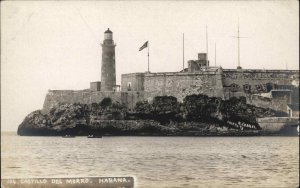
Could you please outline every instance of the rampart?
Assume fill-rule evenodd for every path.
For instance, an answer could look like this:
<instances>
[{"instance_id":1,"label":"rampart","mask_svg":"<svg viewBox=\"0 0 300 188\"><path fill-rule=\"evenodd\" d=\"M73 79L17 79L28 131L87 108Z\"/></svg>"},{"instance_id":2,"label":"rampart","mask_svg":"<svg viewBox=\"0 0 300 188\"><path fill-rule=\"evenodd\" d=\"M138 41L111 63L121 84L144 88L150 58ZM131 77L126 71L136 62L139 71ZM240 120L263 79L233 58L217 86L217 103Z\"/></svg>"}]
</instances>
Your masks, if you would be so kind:
<instances>
[{"instance_id":1,"label":"rampart","mask_svg":"<svg viewBox=\"0 0 300 188\"><path fill-rule=\"evenodd\" d=\"M112 100L123 104L127 106L129 110L132 110L137 102L143 100L144 98L144 92L134 92L136 91L128 92L123 92L103 91L81 90L49 90L46 96L43 107L43 111L46 112L50 110L50 108L58 103L77 103L88 104L97 103L101 102L104 98L108 97L112 99Z\"/></svg>"},{"instance_id":2,"label":"rampart","mask_svg":"<svg viewBox=\"0 0 300 188\"><path fill-rule=\"evenodd\" d=\"M151 101L156 96L160 96L167 95L176 97L181 102L185 96L195 94L204 94L210 96L220 97L226 99L235 96L245 96L250 104L263 107L269 107L277 110L286 111L286 105L299 100L299 93L296 92L299 87L299 71L283 70L266 70L234 69L209 68L193 72L173 72L151 73L137 73L123 74L121 84L121 92L108 91L80 90L49 90L44 103L44 110L49 110L51 106L59 102L66 103L81 103L85 104L98 103L105 97L110 97L113 101L117 101L127 106L130 111L134 109L136 102L143 100Z\"/></svg>"},{"instance_id":3,"label":"rampart","mask_svg":"<svg viewBox=\"0 0 300 188\"><path fill-rule=\"evenodd\" d=\"M247 102L256 106L267 108L271 108L277 111L279 116L286 116L287 105L293 103L298 103L299 99L299 71L295 70L265 70L243 69L225 69L223 72L222 79L224 91L224 98L228 99L234 96L236 97L243 96L247 97Z\"/></svg>"},{"instance_id":4,"label":"rampart","mask_svg":"<svg viewBox=\"0 0 300 188\"><path fill-rule=\"evenodd\" d=\"M46 96L46 98L43 106L43 110L47 111L48 110L54 105L60 102L61 103L80 103L84 104L99 103L103 98L108 97L115 101L121 102L121 93L119 92L105 92L86 90L49 90Z\"/></svg>"},{"instance_id":5,"label":"rampart","mask_svg":"<svg viewBox=\"0 0 300 188\"><path fill-rule=\"evenodd\" d=\"M224 95L226 99L235 96L244 96L248 94L266 93L274 89L292 89L295 87L299 87L299 71L295 70L268 70L246 69L224 69L223 72L222 79L224 90Z\"/></svg>"},{"instance_id":6,"label":"rampart","mask_svg":"<svg viewBox=\"0 0 300 188\"><path fill-rule=\"evenodd\" d=\"M210 96L224 97L223 96L221 77L221 74L216 74L217 70L213 71L207 71L199 73L157 73L145 74L145 81L144 85L146 98L153 98L159 95L168 95L176 97L181 102L185 96L193 94L197 94L201 93Z\"/></svg>"},{"instance_id":7,"label":"rampart","mask_svg":"<svg viewBox=\"0 0 300 188\"><path fill-rule=\"evenodd\" d=\"M222 69L209 69L200 72L196 72L192 73L188 72L173 72L151 73L138 73L128 74L122 75L122 91L144 91L144 98L150 101L156 96L168 95L176 97L181 102L185 96L193 94L197 94L201 93L206 95L211 96L223 97L222 80Z\"/></svg>"}]
</instances>

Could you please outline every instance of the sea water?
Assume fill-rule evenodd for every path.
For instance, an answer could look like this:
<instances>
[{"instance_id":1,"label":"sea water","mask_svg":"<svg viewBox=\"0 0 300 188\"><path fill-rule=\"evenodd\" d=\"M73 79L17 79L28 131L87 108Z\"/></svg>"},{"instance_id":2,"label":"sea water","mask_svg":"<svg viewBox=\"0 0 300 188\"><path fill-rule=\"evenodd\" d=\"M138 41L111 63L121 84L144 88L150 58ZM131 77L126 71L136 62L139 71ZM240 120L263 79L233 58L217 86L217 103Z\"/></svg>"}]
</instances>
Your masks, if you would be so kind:
<instances>
[{"instance_id":1,"label":"sea water","mask_svg":"<svg viewBox=\"0 0 300 188\"><path fill-rule=\"evenodd\" d=\"M14 134L2 134L1 141L1 178L24 178L98 177L123 176L134 176L136 187L299 187L299 137L128 137L105 137L92 139L84 137L67 138L57 137L32 137L18 136Z\"/></svg>"}]
</instances>

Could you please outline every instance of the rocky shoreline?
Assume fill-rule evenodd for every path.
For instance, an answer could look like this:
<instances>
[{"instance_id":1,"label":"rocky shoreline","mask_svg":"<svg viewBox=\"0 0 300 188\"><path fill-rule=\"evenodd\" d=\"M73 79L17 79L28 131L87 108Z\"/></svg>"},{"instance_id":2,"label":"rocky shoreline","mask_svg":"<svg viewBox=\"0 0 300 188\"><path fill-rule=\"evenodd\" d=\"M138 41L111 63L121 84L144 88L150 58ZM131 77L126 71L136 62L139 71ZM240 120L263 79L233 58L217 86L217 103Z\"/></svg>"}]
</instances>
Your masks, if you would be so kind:
<instances>
[{"instance_id":1,"label":"rocky shoreline","mask_svg":"<svg viewBox=\"0 0 300 188\"><path fill-rule=\"evenodd\" d=\"M213 124L193 122L187 122L179 123L175 122L165 125L161 125L159 122L151 120L92 120L89 125L85 120L78 120L69 125L63 124L53 126L47 125L47 121L44 119L44 115L39 111L35 111L26 118L18 128L18 135L23 136L63 136L67 134L78 136L85 136L92 134L106 136L273 136L280 135L280 133L276 133L259 130L246 130L244 131L230 128L217 124Z\"/></svg>"},{"instance_id":2,"label":"rocky shoreline","mask_svg":"<svg viewBox=\"0 0 300 188\"><path fill-rule=\"evenodd\" d=\"M256 117L270 117L274 116L274 112L269 109L265 109L246 104L245 98L240 99L234 98L226 101L216 98L212 98L202 95L193 95L187 97L183 103L179 103L176 98L169 96L156 97L152 104L145 102L137 103L134 112L129 112L124 105L111 101L111 99L106 98L98 104L94 103L89 105L76 103L72 104L58 104L45 113L41 110L37 110L29 114L19 126L17 134L21 136L60 136L67 135L86 136L91 134L95 135L114 136L252 136L281 135L277 132L269 132L263 131L256 121Z\"/></svg>"}]
</instances>

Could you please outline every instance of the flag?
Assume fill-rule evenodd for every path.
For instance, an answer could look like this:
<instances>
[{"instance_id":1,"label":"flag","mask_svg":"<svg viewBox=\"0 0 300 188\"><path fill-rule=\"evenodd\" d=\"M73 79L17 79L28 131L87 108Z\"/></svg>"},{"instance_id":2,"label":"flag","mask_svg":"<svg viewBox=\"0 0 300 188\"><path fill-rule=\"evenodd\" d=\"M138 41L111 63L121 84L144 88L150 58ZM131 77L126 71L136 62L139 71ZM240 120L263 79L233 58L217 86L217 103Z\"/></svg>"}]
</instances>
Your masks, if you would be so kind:
<instances>
[{"instance_id":1,"label":"flag","mask_svg":"<svg viewBox=\"0 0 300 188\"><path fill-rule=\"evenodd\" d=\"M139 51L143 50L144 48L148 47L148 41L144 43L139 49Z\"/></svg>"}]
</instances>

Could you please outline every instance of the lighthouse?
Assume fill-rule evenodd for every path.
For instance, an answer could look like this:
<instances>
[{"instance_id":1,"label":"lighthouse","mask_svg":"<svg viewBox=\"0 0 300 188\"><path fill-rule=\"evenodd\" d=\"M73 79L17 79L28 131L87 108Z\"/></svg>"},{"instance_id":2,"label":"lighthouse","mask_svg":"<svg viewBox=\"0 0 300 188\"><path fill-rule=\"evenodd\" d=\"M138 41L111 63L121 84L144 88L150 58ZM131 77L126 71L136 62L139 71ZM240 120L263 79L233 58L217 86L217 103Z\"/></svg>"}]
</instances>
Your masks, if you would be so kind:
<instances>
[{"instance_id":1,"label":"lighthouse","mask_svg":"<svg viewBox=\"0 0 300 188\"><path fill-rule=\"evenodd\" d=\"M102 45L101 43L102 49L102 56L101 75L101 91L113 91L113 89L116 84L116 79L115 60L115 46L113 39L113 32L108 28L104 33L104 40Z\"/></svg>"}]
</instances>

